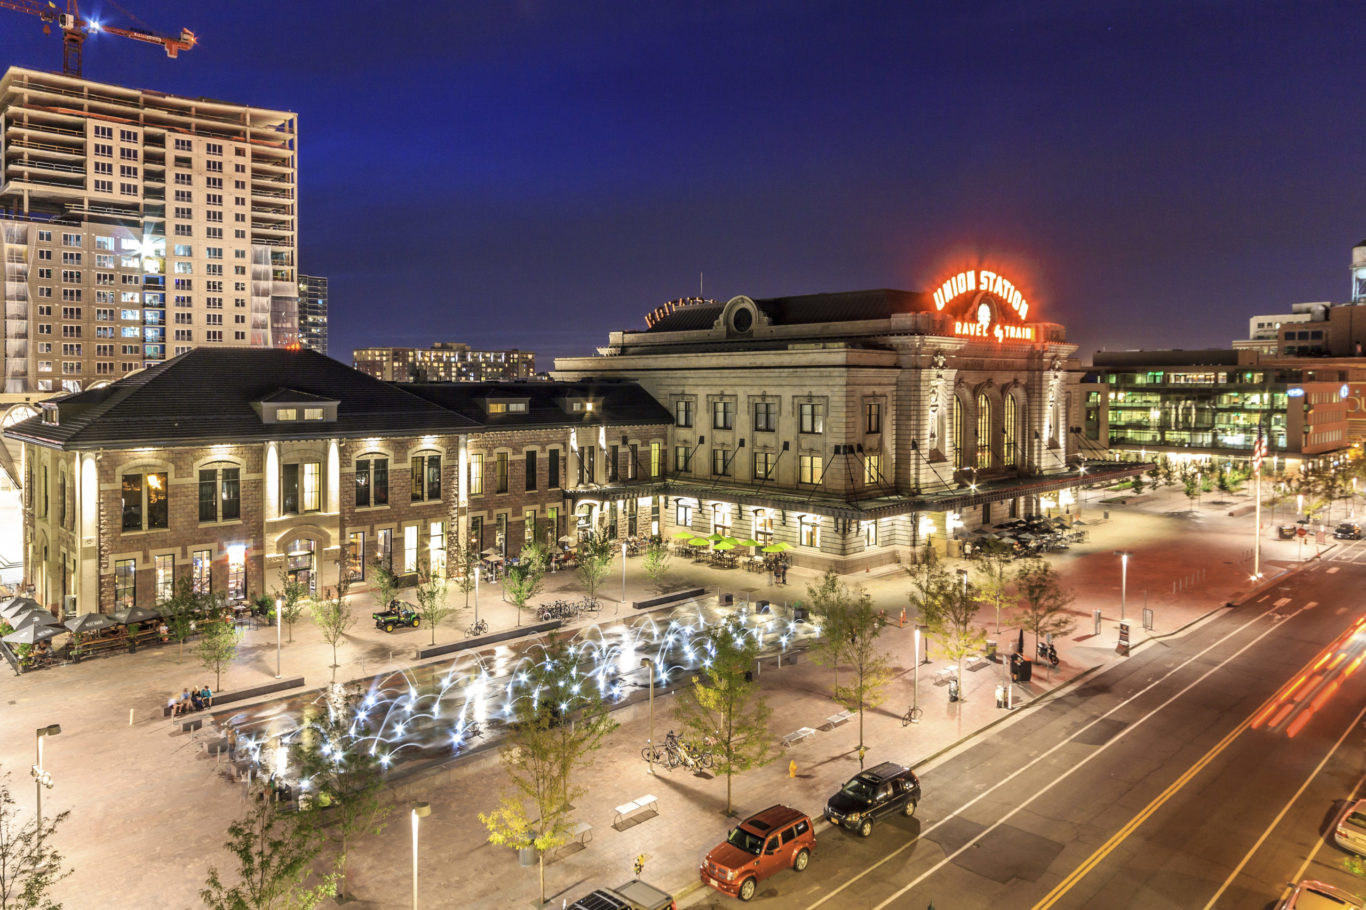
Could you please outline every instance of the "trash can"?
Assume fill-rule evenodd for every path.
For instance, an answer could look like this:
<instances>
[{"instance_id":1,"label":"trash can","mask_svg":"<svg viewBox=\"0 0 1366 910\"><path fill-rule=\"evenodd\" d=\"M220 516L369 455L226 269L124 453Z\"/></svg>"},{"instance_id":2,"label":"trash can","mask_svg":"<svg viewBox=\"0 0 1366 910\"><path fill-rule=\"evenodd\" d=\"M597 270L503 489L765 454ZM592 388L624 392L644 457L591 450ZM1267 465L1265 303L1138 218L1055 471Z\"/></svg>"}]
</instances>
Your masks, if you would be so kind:
<instances>
[{"instance_id":1,"label":"trash can","mask_svg":"<svg viewBox=\"0 0 1366 910\"><path fill-rule=\"evenodd\" d=\"M1011 679L1017 682L1029 682L1032 677L1032 661L1016 654L1012 659L1011 668Z\"/></svg>"},{"instance_id":2,"label":"trash can","mask_svg":"<svg viewBox=\"0 0 1366 910\"><path fill-rule=\"evenodd\" d=\"M801 622L808 620L808 611L805 607L795 606L793 609L793 617L794 621Z\"/></svg>"},{"instance_id":3,"label":"trash can","mask_svg":"<svg viewBox=\"0 0 1366 910\"><path fill-rule=\"evenodd\" d=\"M985 641L985 658L994 662L997 660L997 642L994 640Z\"/></svg>"},{"instance_id":4,"label":"trash can","mask_svg":"<svg viewBox=\"0 0 1366 910\"><path fill-rule=\"evenodd\" d=\"M518 853L519 865L526 867L530 867L536 865L536 850L534 846L518 848Z\"/></svg>"},{"instance_id":5,"label":"trash can","mask_svg":"<svg viewBox=\"0 0 1366 910\"><path fill-rule=\"evenodd\" d=\"M996 707L1000 709L1005 707L1005 686L999 683L995 688L995 695Z\"/></svg>"},{"instance_id":6,"label":"trash can","mask_svg":"<svg viewBox=\"0 0 1366 910\"><path fill-rule=\"evenodd\" d=\"M959 699L959 683L956 678L950 677L948 685L948 699L950 703L957 702Z\"/></svg>"}]
</instances>

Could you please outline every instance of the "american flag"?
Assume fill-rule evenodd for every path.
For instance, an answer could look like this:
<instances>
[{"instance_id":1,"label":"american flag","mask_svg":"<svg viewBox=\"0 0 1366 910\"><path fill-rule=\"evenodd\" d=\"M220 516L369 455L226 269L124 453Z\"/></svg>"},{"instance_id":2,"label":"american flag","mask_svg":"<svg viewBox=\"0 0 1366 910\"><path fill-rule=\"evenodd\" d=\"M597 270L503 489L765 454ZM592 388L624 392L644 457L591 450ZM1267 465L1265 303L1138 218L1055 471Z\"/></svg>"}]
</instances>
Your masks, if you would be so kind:
<instances>
[{"instance_id":1,"label":"american flag","mask_svg":"<svg viewBox=\"0 0 1366 910\"><path fill-rule=\"evenodd\" d=\"M1259 475L1260 473L1262 462L1267 452L1266 441L1261 428L1259 428L1252 452L1252 466L1254 475Z\"/></svg>"}]
</instances>

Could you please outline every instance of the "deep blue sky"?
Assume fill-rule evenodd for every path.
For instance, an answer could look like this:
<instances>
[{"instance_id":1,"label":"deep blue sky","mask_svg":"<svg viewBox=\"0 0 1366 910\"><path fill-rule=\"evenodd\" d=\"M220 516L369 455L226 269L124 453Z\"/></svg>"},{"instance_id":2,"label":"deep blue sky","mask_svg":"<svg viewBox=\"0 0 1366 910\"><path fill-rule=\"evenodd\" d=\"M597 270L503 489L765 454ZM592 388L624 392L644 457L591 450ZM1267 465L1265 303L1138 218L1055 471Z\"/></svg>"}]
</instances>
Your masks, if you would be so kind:
<instances>
[{"instance_id":1,"label":"deep blue sky","mask_svg":"<svg viewBox=\"0 0 1366 910\"><path fill-rule=\"evenodd\" d=\"M1037 318L1064 323L1081 348L1221 346L1246 333L1248 317L1302 301L1346 298L1350 247L1366 235L1366 148L1361 89L1366 58L1359 3L1053 2L540 2L354 3L119 0L148 27L170 33L189 26L201 46L171 62L158 48L104 35L86 43L87 78L294 110L300 114L300 268L331 278L333 357L365 344L423 345L442 339L536 351L544 369L554 354L584 353L665 300L698 292L722 299L885 287L928 289L958 266L995 263L1028 291ZM0 63L57 69L61 43L34 18L0 9ZM82 10L116 24L137 24L107 0L84 0Z\"/></svg>"}]
</instances>

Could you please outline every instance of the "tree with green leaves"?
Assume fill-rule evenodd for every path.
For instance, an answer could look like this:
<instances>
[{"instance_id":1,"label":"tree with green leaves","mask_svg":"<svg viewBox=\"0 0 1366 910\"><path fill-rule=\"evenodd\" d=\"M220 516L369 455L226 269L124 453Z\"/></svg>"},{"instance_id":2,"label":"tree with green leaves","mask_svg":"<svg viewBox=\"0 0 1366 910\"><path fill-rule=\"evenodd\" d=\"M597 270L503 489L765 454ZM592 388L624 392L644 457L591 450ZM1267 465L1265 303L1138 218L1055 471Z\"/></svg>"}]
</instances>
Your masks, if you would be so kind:
<instances>
[{"instance_id":1,"label":"tree with green leaves","mask_svg":"<svg viewBox=\"0 0 1366 910\"><path fill-rule=\"evenodd\" d=\"M519 555L518 563L506 567L503 583L503 593L517 608L519 620L522 610L530 599L540 593L543 587L548 563L548 552L542 544L533 541L524 545Z\"/></svg>"},{"instance_id":2,"label":"tree with green leaves","mask_svg":"<svg viewBox=\"0 0 1366 910\"><path fill-rule=\"evenodd\" d=\"M652 540L648 545L644 554L642 565L646 576L658 586L662 583L671 566L672 554L667 544L661 540Z\"/></svg>"},{"instance_id":3,"label":"tree with green leaves","mask_svg":"<svg viewBox=\"0 0 1366 910\"><path fill-rule=\"evenodd\" d=\"M1198 473L1192 471L1188 471L1182 475L1182 482L1184 493L1190 501L1193 509L1196 504L1201 494L1201 482Z\"/></svg>"},{"instance_id":4,"label":"tree with green leaves","mask_svg":"<svg viewBox=\"0 0 1366 910\"><path fill-rule=\"evenodd\" d=\"M57 828L69 818L69 811L41 820L22 817L9 789L9 775L6 771L0 778L0 910L61 910L61 905L53 900L50 892L55 885L71 873L63 868L63 857L52 845Z\"/></svg>"},{"instance_id":5,"label":"tree with green leaves","mask_svg":"<svg viewBox=\"0 0 1366 910\"><path fill-rule=\"evenodd\" d=\"M400 587L397 575L384 563L377 558L370 563L371 578L375 588L375 595L379 610L385 610L389 608L390 603L396 599Z\"/></svg>"},{"instance_id":6,"label":"tree with green leaves","mask_svg":"<svg viewBox=\"0 0 1366 910\"><path fill-rule=\"evenodd\" d=\"M475 570L480 563L480 553L469 546L453 549L450 579L457 589L464 594L464 609L468 610L470 606L469 597L470 593L475 590L476 582Z\"/></svg>"},{"instance_id":7,"label":"tree with green leaves","mask_svg":"<svg viewBox=\"0 0 1366 910\"><path fill-rule=\"evenodd\" d=\"M197 646L202 666L215 673L215 692L221 689L221 671L229 667L236 658L241 638L240 634L229 622L214 622L207 624Z\"/></svg>"},{"instance_id":8,"label":"tree with green leaves","mask_svg":"<svg viewBox=\"0 0 1366 910\"><path fill-rule=\"evenodd\" d=\"M291 578L287 571L281 570L281 586L271 593L274 599L271 610L274 619L274 611L279 610L281 620L288 628L288 639L292 644L292 627L302 616L310 592L307 584L295 578Z\"/></svg>"},{"instance_id":9,"label":"tree with green leaves","mask_svg":"<svg viewBox=\"0 0 1366 910\"><path fill-rule=\"evenodd\" d=\"M675 720L691 740L706 743L714 757L716 770L727 777L726 815L733 814L732 783L734 775L766 765L775 757L773 737L768 727L771 711L757 685L745 677L751 671L758 654L758 644L753 633L732 614L721 623L709 629L702 645L707 654L699 674L694 676L691 684L678 692L675 705Z\"/></svg>"},{"instance_id":10,"label":"tree with green leaves","mask_svg":"<svg viewBox=\"0 0 1366 910\"><path fill-rule=\"evenodd\" d=\"M916 622L922 624L927 623L928 610L932 608L931 600L936 596L936 587L937 580L944 570L929 538L927 537L920 559L904 568L910 578L909 602L916 614ZM928 640L924 644L928 651Z\"/></svg>"},{"instance_id":11,"label":"tree with green leaves","mask_svg":"<svg viewBox=\"0 0 1366 910\"><path fill-rule=\"evenodd\" d=\"M996 632L1000 632L1002 603L1007 599L1013 580L1011 564L1014 558L1014 543L1003 539L988 537L975 549L971 560L977 573L975 585L983 601L994 605L996 612Z\"/></svg>"},{"instance_id":12,"label":"tree with green leaves","mask_svg":"<svg viewBox=\"0 0 1366 910\"><path fill-rule=\"evenodd\" d=\"M211 867L206 885L200 892L204 905L212 910L309 910L336 893L336 873L316 877L313 865L325 846L316 815L312 811L286 815L267 781L258 781L252 788L246 814L230 825L225 847L236 860L239 883L229 888L224 884L216 867Z\"/></svg>"},{"instance_id":13,"label":"tree with green leaves","mask_svg":"<svg viewBox=\"0 0 1366 910\"><path fill-rule=\"evenodd\" d=\"M552 636L541 659L529 670L527 679L516 683L511 725L499 757L513 788L501 797L499 808L479 815L493 844L535 849L539 858L540 900L546 901L545 854L570 840L572 802L586 791L575 779L589 766L605 738L615 727L598 687L586 684L576 659L564 640Z\"/></svg>"},{"instance_id":14,"label":"tree with green leaves","mask_svg":"<svg viewBox=\"0 0 1366 910\"><path fill-rule=\"evenodd\" d=\"M870 595L864 590L846 591L838 609L843 615L842 625L845 634L840 638L843 661L851 670L851 680L847 685L835 688L835 700L845 709L857 712L859 717L859 748L864 748L864 709L877 707L883 700L885 687L892 675L889 662L878 646L878 639L885 625L885 617L875 609Z\"/></svg>"},{"instance_id":15,"label":"tree with green leaves","mask_svg":"<svg viewBox=\"0 0 1366 910\"><path fill-rule=\"evenodd\" d=\"M811 658L822 666L829 666L833 671L834 679L831 696L836 698L839 690L839 665L844 656L843 649L847 634L845 626L846 614L844 607L848 600L848 590L840 582L838 574L832 568L822 576L820 581L807 584L808 605L811 613L818 621L819 634L810 647Z\"/></svg>"},{"instance_id":16,"label":"tree with green leaves","mask_svg":"<svg viewBox=\"0 0 1366 910\"><path fill-rule=\"evenodd\" d=\"M419 582L414 591L414 596L417 601L417 611L422 621L430 626L431 642L434 646L437 625L454 611L447 602L447 579L442 575L433 572L425 561L419 569Z\"/></svg>"},{"instance_id":17,"label":"tree with green leaves","mask_svg":"<svg viewBox=\"0 0 1366 910\"><path fill-rule=\"evenodd\" d=\"M934 635L948 658L956 663L959 683L963 680L963 665L966 658L981 650L986 640L986 629L974 625L979 607L978 594L967 581L967 576L953 577L944 569L939 569L926 581L921 613L930 634Z\"/></svg>"},{"instance_id":18,"label":"tree with green leaves","mask_svg":"<svg viewBox=\"0 0 1366 910\"><path fill-rule=\"evenodd\" d=\"M579 543L577 550L578 566L577 571L579 579L586 591L590 600L596 600L597 591L605 580L610 570L610 565L615 548L611 539L602 534L592 533Z\"/></svg>"},{"instance_id":19,"label":"tree with green leaves","mask_svg":"<svg viewBox=\"0 0 1366 910\"><path fill-rule=\"evenodd\" d=\"M178 660L183 658L184 645L194 633L196 620L201 620L204 607L204 597L196 590L193 578L187 574L174 579L171 596L158 604L158 609L171 637L178 643Z\"/></svg>"},{"instance_id":20,"label":"tree with green leaves","mask_svg":"<svg viewBox=\"0 0 1366 910\"><path fill-rule=\"evenodd\" d=\"M337 648L347 631L354 625L355 615L345 597L349 584L340 578L334 596L327 598L314 600L312 604L312 617L322 633L323 639L332 647L333 661L331 666L333 682L338 668Z\"/></svg>"},{"instance_id":21,"label":"tree with green leaves","mask_svg":"<svg viewBox=\"0 0 1366 910\"><path fill-rule=\"evenodd\" d=\"M1142 475L1136 475L1132 478L1131 485L1131 489L1134 495L1140 495L1144 490L1146 485L1143 479Z\"/></svg>"},{"instance_id":22,"label":"tree with green leaves","mask_svg":"<svg viewBox=\"0 0 1366 910\"><path fill-rule=\"evenodd\" d=\"M349 859L356 840L367 835L378 835L385 829L392 807L382 801L384 755L372 730L372 721L359 710L360 694L335 683L328 689L322 705L306 709L300 734L294 748L292 759L299 770L300 780L307 781L313 811L324 813L328 820L324 835L335 846L336 894L344 901Z\"/></svg>"},{"instance_id":23,"label":"tree with green leaves","mask_svg":"<svg viewBox=\"0 0 1366 910\"><path fill-rule=\"evenodd\" d=\"M1035 634L1036 653L1040 638L1065 634L1075 628L1075 618L1067 611L1074 598L1074 594L1063 586L1061 578L1044 559L1032 559L1026 561L1016 574L1016 587L1020 605L1019 618L1024 629Z\"/></svg>"}]
</instances>

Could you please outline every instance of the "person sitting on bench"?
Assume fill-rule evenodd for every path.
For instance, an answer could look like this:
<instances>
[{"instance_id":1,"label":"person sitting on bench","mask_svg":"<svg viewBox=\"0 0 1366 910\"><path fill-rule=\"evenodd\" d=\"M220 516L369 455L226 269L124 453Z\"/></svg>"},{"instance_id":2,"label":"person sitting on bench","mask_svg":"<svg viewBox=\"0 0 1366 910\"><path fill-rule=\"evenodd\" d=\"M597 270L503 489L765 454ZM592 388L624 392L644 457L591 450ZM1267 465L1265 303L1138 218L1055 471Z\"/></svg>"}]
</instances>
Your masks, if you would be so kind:
<instances>
[{"instance_id":1,"label":"person sitting on bench","mask_svg":"<svg viewBox=\"0 0 1366 910\"><path fill-rule=\"evenodd\" d=\"M202 710L204 706L204 702L200 693L200 688L196 687L190 694L191 704L192 710L197 711Z\"/></svg>"},{"instance_id":2,"label":"person sitting on bench","mask_svg":"<svg viewBox=\"0 0 1366 910\"><path fill-rule=\"evenodd\" d=\"M200 688L199 694L202 700L204 707L212 707L212 698L213 694L211 689L206 684Z\"/></svg>"},{"instance_id":3,"label":"person sitting on bench","mask_svg":"<svg viewBox=\"0 0 1366 910\"><path fill-rule=\"evenodd\" d=\"M172 712L173 716L180 716L189 712L191 705L190 695L188 689L184 689L180 697L176 701Z\"/></svg>"}]
</instances>

